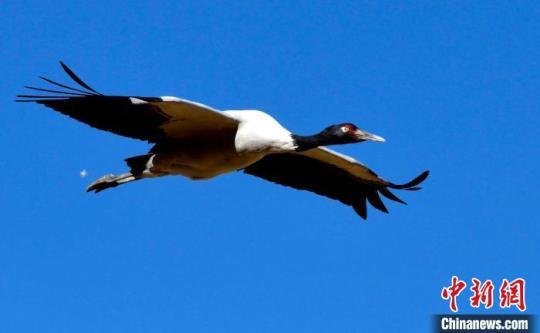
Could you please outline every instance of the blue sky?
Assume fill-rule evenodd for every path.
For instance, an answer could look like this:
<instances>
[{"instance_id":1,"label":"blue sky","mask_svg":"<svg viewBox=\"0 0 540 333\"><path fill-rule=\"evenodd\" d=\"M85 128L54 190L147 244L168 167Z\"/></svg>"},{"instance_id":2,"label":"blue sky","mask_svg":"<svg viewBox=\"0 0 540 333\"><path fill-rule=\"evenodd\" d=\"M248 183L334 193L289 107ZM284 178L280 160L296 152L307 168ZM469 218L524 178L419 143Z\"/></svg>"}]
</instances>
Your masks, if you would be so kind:
<instances>
[{"instance_id":1,"label":"blue sky","mask_svg":"<svg viewBox=\"0 0 540 333\"><path fill-rule=\"evenodd\" d=\"M0 328L1 332L424 332L431 328L431 315L450 311L439 293L455 274L465 280L526 278L528 313L538 313L540 289L538 201L540 77L540 6L537 2L463 1L390 2L357 1L233 2L140 1L130 4L113 1L76 2L6 1L2 3L0 50L2 77L0 84L0 178ZM363 222L352 209L310 193L295 191L238 173L203 182L191 182L179 177L142 181L96 195L83 192L87 184L106 173L124 171L123 158L147 152L147 144L93 129L36 105L13 103L14 95L22 92L22 85L38 85L38 74L64 80L57 60L63 60L94 88L110 94L172 95L195 100L222 109L258 108L269 112L295 133L310 134L334 123L349 121L388 139L385 144L364 143L340 148L391 180L403 182L426 168L433 172L421 192L401 194L409 206L389 204L389 216L371 210L368 222ZM462 313L482 313L468 307L465 293L458 300ZM487 313L515 313L495 308ZM85 168L89 175L83 179L78 173Z\"/></svg>"}]
</instances>

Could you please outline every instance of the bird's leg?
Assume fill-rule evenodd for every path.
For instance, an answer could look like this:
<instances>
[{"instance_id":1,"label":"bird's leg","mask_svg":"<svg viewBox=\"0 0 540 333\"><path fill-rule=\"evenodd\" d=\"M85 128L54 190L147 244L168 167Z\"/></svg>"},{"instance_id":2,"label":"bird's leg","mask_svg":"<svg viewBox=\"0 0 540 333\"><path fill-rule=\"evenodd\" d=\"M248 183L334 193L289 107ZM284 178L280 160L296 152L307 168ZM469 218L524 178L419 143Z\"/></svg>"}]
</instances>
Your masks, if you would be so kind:
<instances>
[{"instance_id":1,"label":"bird's leg","mask_svg":"<svg viewBox=\"0 0 540 333\"><path fill-rule=\"evenodd\" d=\"M140 178L135 176L130 172L128 172L117 176L113 174L106 175L100 178L88 186L87 192L94 191L97 193L106 189L118 186L125 183L133 181Z\"/></svg>"}]
</instances>

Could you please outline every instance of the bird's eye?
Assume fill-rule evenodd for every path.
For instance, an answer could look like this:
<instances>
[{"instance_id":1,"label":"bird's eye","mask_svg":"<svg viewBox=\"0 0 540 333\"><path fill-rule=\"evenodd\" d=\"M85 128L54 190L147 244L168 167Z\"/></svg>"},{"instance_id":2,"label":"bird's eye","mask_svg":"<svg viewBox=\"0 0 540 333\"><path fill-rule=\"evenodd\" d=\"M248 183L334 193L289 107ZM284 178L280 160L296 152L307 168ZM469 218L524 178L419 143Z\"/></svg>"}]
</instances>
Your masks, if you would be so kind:
<instances>
[{"instance_id":1,"label":"bird's eye","mask_svg":"<svg viewBox=\"0 0 540 333\"><path fill-rule=\"evenodd\" d=\"M342 132L346 133L349 132L350 128L347 126L342 126L341 128Z\"/></svg>"}]
</instances>

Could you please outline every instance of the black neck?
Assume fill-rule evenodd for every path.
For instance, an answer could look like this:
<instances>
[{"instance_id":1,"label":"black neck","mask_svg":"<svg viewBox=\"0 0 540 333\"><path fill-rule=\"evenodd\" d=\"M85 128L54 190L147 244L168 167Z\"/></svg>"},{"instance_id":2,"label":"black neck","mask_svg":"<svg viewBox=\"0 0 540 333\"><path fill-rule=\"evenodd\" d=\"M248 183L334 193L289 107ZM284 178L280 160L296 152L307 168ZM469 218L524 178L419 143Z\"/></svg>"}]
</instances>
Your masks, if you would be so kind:
<instances>
[{"instance_id":1,"label":"black neck","mask_svg":"<svg viewBox=\"0 0 540 333\"><path fill-rule=\"evenodd\" d=\"M318 147L319 146L323 146L331 144L330 140L326 137L320 134L317 134L309 136L302 136L293 134L292 137L297 148L294 150L299 151L303 151Z\"/></svg>"}]
</instances>

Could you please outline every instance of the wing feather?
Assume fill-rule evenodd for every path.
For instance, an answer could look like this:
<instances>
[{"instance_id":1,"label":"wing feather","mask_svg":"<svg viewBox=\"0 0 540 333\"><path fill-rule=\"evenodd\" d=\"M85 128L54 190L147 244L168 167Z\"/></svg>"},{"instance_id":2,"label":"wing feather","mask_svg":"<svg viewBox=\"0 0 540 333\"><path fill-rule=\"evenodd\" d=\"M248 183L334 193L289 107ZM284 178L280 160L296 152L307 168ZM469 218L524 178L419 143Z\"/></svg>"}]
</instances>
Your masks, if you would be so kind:
<instances>
[{"instance_id":1,"label":"wing feather","mask_svg":"<svg viewBox=\"0 0 540 333\"><path fill-rule=\"evenodd\" d=\"M83 81L67 66L61 61L60 62L60 63L65 72L77 83L81 86L90 91L96 94L100 95L102 94L98 92L92 88Z\"/></svg>"},{"instance_id":2,"label":"wing feather","mask_svg":"<svg viewBox=\"0 0 540 333\"><path fill-rule=\"evenodd\" d=\"M82 93L85 95L97 95L97 94L79 89L63 84L59 83L47 78L40 76L41 79L49 83L58 87Z\"/></svg>"},{"instance_id":3,"label":"wing feather","mask_svg":"<svg viewBox=\"0 0 540 333\"><path fill-rule=\"evenodd\" d=\"M34 102L43 105L93 127L120 135L156 143L164 139L175 140L181 140L205 133L227 130L235 133L238 124L236 120L212 108L202 104L182 99L171 97L110 96L101 95L78 77L71 69L61 62L61 66L71 79L83 89L76 88L41 77L45 81L57 87L68 89L63 91L37 87L26 86L26 88L36 91L52 93L60 95L17 95L17 102Z\"/></svg>"},{"instance_id":4,"label":"wing feather","mask_svg":"<svg viewBox=\"0 0 540 333\"><path fill-rule=\"evenodd\" d=\"M388 213L388 210L378 194L396 202L405 203L387 189L389 188L406 189L410 186L416 186L428 176L427 170L412 181L402 185L398 185L387 181L379 177L372 171L349 156L343 155L326 148L319 147L309 151L268 155L259 161L244 169L245 173L279 184L301 190L309 191L341 202L346 205L352 206L356 213L364 219L367 219L367 202L380 211Z\"/></svg>"}]
</instances>

